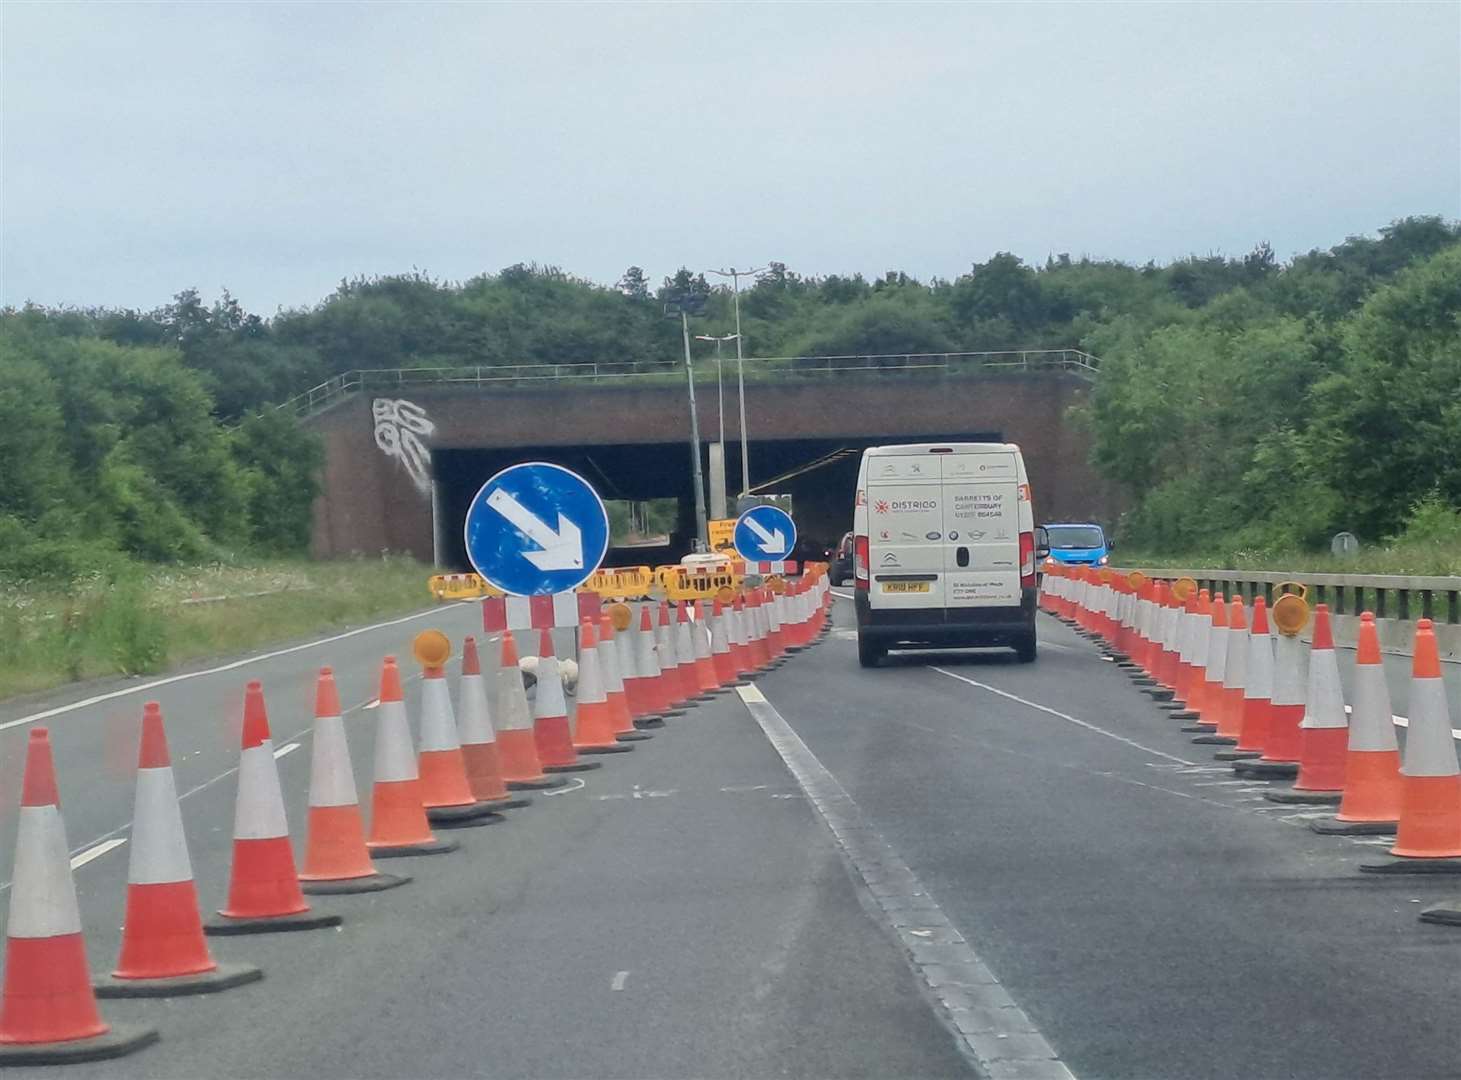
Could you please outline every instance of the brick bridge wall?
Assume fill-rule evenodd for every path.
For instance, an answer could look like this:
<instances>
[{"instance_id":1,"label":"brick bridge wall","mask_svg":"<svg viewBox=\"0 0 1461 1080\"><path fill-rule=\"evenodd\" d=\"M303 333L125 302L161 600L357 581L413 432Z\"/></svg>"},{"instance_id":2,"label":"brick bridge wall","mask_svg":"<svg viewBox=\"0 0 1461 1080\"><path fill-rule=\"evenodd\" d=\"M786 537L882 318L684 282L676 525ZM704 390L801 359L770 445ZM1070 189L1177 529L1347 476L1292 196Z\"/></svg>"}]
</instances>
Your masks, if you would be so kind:
<instances>
[{"instance_id":1,"label":"brick bridge wall","mask_svg":"<svg viewBox=\"0 0 1461 1080\"><path fill-rule=\"evenodd\" d=\"M538 388L410 387L388 393L356 394L308 421L325 439L323 488L314 508L313 552L320 557L405 550L428 562L434 553L430 454L436 450L591 447L596 445L663 444L667 453L681 452L690 434L683 384L560 384ZM748 423L754 442L799 439L895 442L993 431L1022 446L1040 518L1113 521L1120 508L1117 492L1088 465L1088 438L1065 414L1085 397L1091 384L1074 376L1046 373L964 377L846 378L790 383L754 383L747 387ZM715 430L716 398L697 387L702 437ZM734 408L727 407L727 440L739 439Z\"/></svg>"}]
</instances>

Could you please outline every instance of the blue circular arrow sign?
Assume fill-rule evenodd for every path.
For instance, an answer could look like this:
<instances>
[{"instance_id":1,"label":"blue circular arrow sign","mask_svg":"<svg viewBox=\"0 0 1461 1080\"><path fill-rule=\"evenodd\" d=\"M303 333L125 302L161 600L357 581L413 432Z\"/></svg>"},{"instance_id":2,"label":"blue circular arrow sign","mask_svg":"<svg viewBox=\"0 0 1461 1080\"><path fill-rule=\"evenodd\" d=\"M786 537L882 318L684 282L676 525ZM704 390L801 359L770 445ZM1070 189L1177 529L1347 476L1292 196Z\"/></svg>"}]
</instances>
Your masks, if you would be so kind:
<instances>
[{"instance_id":1,"label":"blue circular arrow sign","mask_svg":"<svg viewBox=\"0 0 1461 1080\"><path fill-rule=\"evenodd\" d=\"M797 532L792 517L773 505L763 505L750 508L743 512L737 520L733 535L736 552L746 561L782 561L788 559L796 544Z\"/></svg>"},{"instance_id":2,"label":"blue circular arrow sign","mask_svg":"<svg viewBox=\"0 0 1461 1080\"><path fill-rule=\"evenodd\" d=\"M593 575L605 556L609 542L609 522L602 500L587 481L568 469L548 463L536 462L514 465L492 476L475 495L467 511L464 530L466 550L473 567L487 582L506 593L525 596L550 594L572 590Z\"/></svg>"}]
</instances>

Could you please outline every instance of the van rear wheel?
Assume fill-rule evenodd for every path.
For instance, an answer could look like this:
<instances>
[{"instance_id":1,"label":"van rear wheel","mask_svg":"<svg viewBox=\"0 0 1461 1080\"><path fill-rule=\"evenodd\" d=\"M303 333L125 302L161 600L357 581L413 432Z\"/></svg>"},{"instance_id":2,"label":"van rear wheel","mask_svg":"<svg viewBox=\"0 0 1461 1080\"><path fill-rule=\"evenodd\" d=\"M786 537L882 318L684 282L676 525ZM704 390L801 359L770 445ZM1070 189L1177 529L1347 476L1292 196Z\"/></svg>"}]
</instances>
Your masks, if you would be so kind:
<instances>
[{"instance_id":1,"label":"van rear wheel","mask_svg":"<svg viewBox=\"0 0 1461 1080\"><path fill-rule=\"evenodd\" d=\"M858 655L860 666L864 668L874 668L886 654L886 648L874 644L865 637L859 634L858 641Z\"/></svg>"},{"instance_id":2,"label":"van rear wheel","mask_svg":"<svg viewBox=\"0 0 1461 1080\"><path fill-rule=\"evenodd\" d=\"M1016 639L1014 645L1017 658L1020 663L1030 663L1036 660L1037 654L1037 638L1033 631Z\"/></svg>"}]
</instances>

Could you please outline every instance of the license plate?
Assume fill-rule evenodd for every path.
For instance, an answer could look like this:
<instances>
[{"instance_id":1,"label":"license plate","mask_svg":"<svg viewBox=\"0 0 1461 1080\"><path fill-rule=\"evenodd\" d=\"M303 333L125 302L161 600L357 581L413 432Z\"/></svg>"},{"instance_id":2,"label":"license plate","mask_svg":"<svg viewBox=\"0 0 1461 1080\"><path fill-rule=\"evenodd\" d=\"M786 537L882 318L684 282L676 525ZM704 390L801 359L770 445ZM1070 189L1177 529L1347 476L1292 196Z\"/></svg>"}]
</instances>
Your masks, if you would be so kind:
<instances>
[{"instance_id":1,"label":"license plate","mask_svg":"<svg viewBox=\"0 0 1461 1080\"><path fill-rule=\"evenodd\" d=\"M930 589L930 583L925 581L908 581L902 582L895 581L881 583L884 593L928 593Z\"/></svg>"}]
</instances>

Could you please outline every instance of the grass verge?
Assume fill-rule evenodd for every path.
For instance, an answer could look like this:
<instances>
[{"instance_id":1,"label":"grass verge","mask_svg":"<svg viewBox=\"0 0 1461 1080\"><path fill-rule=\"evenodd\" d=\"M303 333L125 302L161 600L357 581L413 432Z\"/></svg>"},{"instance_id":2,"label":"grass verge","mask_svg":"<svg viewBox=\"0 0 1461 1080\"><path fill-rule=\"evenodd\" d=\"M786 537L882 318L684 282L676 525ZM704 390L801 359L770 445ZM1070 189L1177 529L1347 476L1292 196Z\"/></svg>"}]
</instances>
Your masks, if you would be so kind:
<instances>
[{"instance_id":1,"label":"grass verge","mask_svg":"<svg viewBox=\"0 0 1461 1080\"><path fill-rule=\"evenodd\" d=\"M390 557L321 563L286 561L259 564L156 568L116 581L86 579L69 585L0 585L0 699L105 675L152 674L191 660L247 651L263 645L360 624L421 608L431 603L425 584L431 568L406 557Z\"/></svg>"},{"instance_id":2,"label":"grass verge","mask_svg":"<svg viewBox=\"0 0 1461 1080\"><path fill-rule=\"evenodd\" d=\"M1238 571L1315 573L1372 575L1461 576L1461 549L1401 544L1363 548L1349 557L1309 552L1246 552L1242 551L1173 553L1122 549L1113 556L1113 562L1128 567L1228 570Z\"/></svg>"}]
</instances>

